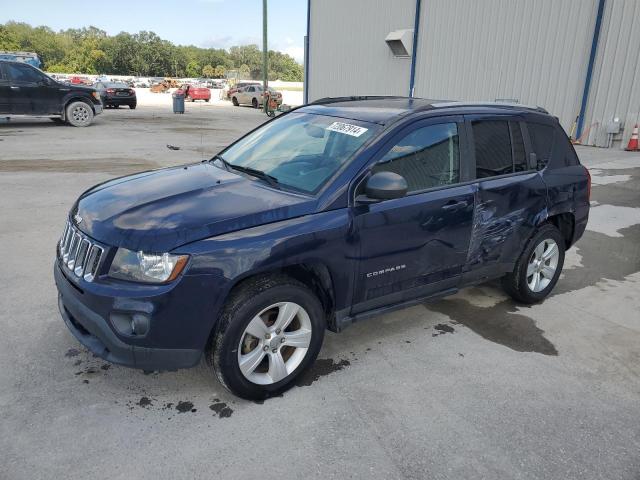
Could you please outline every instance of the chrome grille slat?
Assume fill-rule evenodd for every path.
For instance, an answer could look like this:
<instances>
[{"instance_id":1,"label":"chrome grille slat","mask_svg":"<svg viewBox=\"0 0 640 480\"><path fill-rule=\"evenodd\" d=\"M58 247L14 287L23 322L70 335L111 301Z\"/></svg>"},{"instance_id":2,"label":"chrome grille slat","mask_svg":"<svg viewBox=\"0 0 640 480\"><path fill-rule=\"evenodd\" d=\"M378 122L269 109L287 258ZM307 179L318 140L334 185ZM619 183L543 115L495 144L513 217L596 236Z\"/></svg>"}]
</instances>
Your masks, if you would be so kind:
<instances>
[{"instance_id":1,"label":"chrome grille slat","mask_svg":"<svg viewBox=\"0 0 640 480\"><path fill-rule=\"evenodd\" d=\"M104 249L87 237L68 220L63 233L59 242L58 255L61 262L72 274L89 282L94 280L98 272L103 255Z\"/></svg>"}]
</instances>

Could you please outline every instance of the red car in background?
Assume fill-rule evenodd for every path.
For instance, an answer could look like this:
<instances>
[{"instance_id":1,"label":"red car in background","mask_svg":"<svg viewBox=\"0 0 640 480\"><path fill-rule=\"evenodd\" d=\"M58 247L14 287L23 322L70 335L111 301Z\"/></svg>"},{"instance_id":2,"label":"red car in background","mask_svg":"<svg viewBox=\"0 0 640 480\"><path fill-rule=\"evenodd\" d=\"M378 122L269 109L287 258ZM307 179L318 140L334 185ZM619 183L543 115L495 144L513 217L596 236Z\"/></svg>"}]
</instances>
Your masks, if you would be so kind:
<instances>
[{"instance_id":1,"label":"red car in background","mask_svg":"<svg viewBox=\"0 0 640 480\"><path fill-rule=\"evenodd\" d=\"M185 101L205 100L204 101L209 103L211 96L210 89L204 86L192 84L184 84L179 87L178 92L184 93L185 97Z\"/></svg>"}]
</instances>

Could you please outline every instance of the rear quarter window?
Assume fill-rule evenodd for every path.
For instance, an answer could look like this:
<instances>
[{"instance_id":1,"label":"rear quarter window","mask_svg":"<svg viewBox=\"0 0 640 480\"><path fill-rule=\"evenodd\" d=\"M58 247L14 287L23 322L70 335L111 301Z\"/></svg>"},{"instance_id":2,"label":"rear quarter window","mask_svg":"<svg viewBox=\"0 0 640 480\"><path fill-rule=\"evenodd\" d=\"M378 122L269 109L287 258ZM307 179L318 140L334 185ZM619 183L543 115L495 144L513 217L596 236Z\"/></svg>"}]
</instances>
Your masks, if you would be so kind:
<instances>
[{"instance_id":1,"label":"rear quarter window","mask_svg":"<svg viewBox=\"0 0 640 480\"><path fill-rule=\"evenodd\" d=\"M546 167L550 159L552 151L555 133L555 128L552 126L538 123L528 122L527 125L531 140L532 150L536 154L538 166L538 170Z\"/></svg>"}]
</instances>

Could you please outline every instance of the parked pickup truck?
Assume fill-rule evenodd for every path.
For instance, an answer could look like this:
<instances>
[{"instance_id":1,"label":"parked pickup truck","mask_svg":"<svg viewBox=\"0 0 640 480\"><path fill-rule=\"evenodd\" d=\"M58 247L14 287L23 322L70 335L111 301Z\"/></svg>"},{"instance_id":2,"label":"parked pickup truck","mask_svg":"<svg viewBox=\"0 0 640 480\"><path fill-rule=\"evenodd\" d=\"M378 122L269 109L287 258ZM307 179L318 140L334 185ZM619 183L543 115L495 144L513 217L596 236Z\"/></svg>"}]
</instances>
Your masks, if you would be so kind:
<instances>
[{"instance_id":1,"label":"parked pickup truck","mask_svg":"<svg viewBox=\"0 0 640 480\"><path fill-rule=\"evenodd\" d=\"M96 355L114 363L150 370L192 367L204 356L223 385L242 397L258 399L283 392L316 360L326 329L339 332L352 323L383 312L451 294L464 287L499 278L507 292L519 303L539 302L550 294L562 271L565 252L584 234L589 212L590 178L557 120L540 108L501 104L470 104L402 98L355 97L327 99L292 110L262 125L205 162L157 170L108 181L83 192L72 207L58 245L54 271L62 317L76 338Z\"/></svg>"},{"instance_id":2,"label":"parked pickup truck","mask_svg":"<svg viewBox=\"0 0 640 480\"><path fill-rule=\"evenodd\" d=\"M87 126L91 124L95 115L99 114L104 110L98 93L94 88L58 82L38 69L26 63L0 60L0 115L25 115L48 116L57 122L64 123L79 127Z\"/></svg>"}]
</instances>

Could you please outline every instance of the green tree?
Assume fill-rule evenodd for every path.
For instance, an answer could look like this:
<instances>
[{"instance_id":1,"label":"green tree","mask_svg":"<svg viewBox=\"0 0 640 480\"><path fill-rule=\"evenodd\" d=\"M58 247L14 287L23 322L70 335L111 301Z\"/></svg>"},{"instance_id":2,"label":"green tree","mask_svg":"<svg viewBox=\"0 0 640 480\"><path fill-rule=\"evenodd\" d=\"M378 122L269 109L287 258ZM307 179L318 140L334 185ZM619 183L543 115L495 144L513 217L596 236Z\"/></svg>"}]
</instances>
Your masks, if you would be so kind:
<instances>
[{"instance_id":1,"label":"green tree","mask_svg":"<svg viewBox=\"0 0 640 480\"><path fill-rule=\"evenodd\" d=\"M215 70L213 66L209 64L203 67L202 72L202 76L206 78L213 78L215 74Z\"/></svg>"},{"instance_id":2,"label":"green tree","mask_svg":"<svg viewBox=\"0 0 640 480\"><path fill-rule=\"evenodd\" d=\"M215 68L214 73L214 77L217 78L224 78L227 70L224 66L220 65L217 65Z\"/></svg>"}]
</instances>

